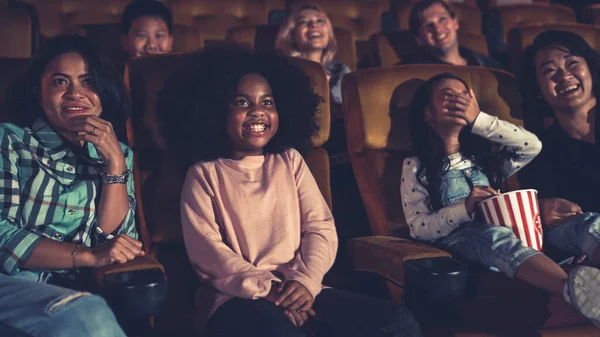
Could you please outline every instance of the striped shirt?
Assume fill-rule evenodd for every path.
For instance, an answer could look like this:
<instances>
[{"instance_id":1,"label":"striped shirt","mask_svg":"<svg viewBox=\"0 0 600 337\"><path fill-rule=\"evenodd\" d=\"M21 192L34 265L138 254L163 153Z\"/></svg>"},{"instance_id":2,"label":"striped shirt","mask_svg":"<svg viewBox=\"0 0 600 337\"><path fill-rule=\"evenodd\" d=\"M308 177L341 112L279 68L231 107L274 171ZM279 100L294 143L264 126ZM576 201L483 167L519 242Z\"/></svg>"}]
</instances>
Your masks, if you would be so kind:
<instances>
[{"instance_id":1,"label":"striped shirt","mask_svg":"<svg viewBox=\"0 0 600 337\"><path fill-rule=\"evenodd\" d=\"M103 161L92 144L88 143L80 150L73 147L53 130L43 119L39 119L29 128L21 128L11 124L0 124L0 272L43 281L49 276L49 272L33 272L21 269L20 264L28 258L42 237L58 241L78 243L91 247L102 243L102 236L97 233L96 207L100 202L101 180L99 173L103 168ZM127 190L130 208L122 223L112 234L116 235L125 233L137 239L137 233L135 227L135 201L133 179L129 179ZM127 169L131 170L133 163L133 153L126 145L120 144L126 159Z\"/></svg>"}]
</instances>

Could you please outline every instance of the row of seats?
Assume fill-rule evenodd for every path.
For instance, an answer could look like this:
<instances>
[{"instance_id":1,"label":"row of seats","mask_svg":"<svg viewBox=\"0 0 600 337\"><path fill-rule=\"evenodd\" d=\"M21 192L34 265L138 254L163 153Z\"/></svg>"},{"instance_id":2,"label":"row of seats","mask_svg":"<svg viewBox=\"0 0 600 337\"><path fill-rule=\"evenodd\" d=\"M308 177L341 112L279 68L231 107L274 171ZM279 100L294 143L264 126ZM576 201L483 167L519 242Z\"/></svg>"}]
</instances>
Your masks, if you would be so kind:
<instances>
[{"instance_id":1,"label":"row of seats","mask_svg":"<svg viewBox=\"0 0 600 337\"><path fill-rule=\"evenodd\" d=\"M404 261L448 256L447 252L408 239L401 203L399 189L402 160L412 151L407 129L409 105L417 86L425 80L439 73L450 71L465 79L473 89L483 110L522 126L521 98L515 76L506 72L476 67L458 67L439 65L418 65L366 69L346 75L343 81L343 107L349 154L369 220L369 224L350 224L369 226L374 236L353 239L349 251L356 270L373 272L387 280L390 291L399 301L405 285ZM186 255L179 219L179 195L186 171L177 165L161 136L155 105L156 94L179 68L188 66L196 60L193 54L169 54L132 59L127 65L126 80L133 102L133 115L129 124L129 142L136 155L134 175L137 195L140 232L166 270L169 278L169 307L155 319L155 328L165 335L176 335L192 329L194 306L193 295L198 283ZM471 271L469 277L473 284L469 289L469 297L454 313L466 330L488 332L487 336L500 336L492 333L510 326L513 331L538 331L541 336L596 336L597 330L590 326L572 327L583 322L574 313L568 321L557 322L554 312L549 312L548 302L558 299L499 273ZM325 99L319 107L319 133L314 136L311 150L306 153L305 159L327 202L331 206L330 172L327 152L321 146L328 140L330 127L329 92L326 74L319 64L301 59L295 59L315 84L315 91ZM564 305L567 315L572 308ZM388 236L392 231L401 236ZM337 226L351 225L338 222Z\"/></svg>"},{"instance_id":2,"label":"row of seats","mask_svg":"<svg viewBox=\"0 0 600 337\"><path fill-rule=\"evenodd\" d=\"M164 2L170 6L176 23L197 29L207 41L223 40L230 28L248 25L263 25L273 21L269 19L269 14L278 11L282 13L299 1L295 0L253 0L249 1L225 0L216 2L203 0L169 0ZM128 0L93 1L57 0L20 0L15 2L15 6L23 5L33 9L37 20L23 20L11 19L11 31L16 30L17 21L29 26L23 30L38 30L31 27L31 22L38 21L40 40L59 34L72 26L95 24L118 23L124 7L128 4ZM408 30L408 15L415 0L396 1L384 0L371 1L351 0L316 0L309 3L321 6L330 17L334 26L350 31L357 41L366 41L377 32L397 29ZM576 15L572 9L546 1L516 0L496 0L489 2L492 12L497 14L501 23L503 40L505 43L508 30L522 23L534 21L539 22L576 21ZM461 29L463 33L482 34L482 13L473 0L457 0L452 1L461 20ZM583 11L589 23L598 22L597 18L600 14L600 7L594 6ZM383 22L386 12L397 22L390 27Z\"/></svg>"},{"instance_id":3,"label":"row of seats","mask_svg":"<svg viewBox=\"0 0 600 337\"><path fill-rule=\"evenodd\" d=\"M528 31L537 31L533 27L545 21L554 23L561 22L561 26L585 37L592 46L597 46L594 38L597 27L575 23L575 15L573 11L563 6L543 4L530 4L526 6L505 6L498 10L503 21L504 36L510 56L510 70L516 71L519 51L529 39L522 40L520 36ZM33 49L30 43L33 30L31 17L29 17L26 10L19 8L0 9L0 27L5 28L0 31L0 40L6 40L6 47L0 53L1 57L28 57ZM413 37L406 29L402 31L380 32L372 34L366 48L370 66L384 66L394 64L402 60L402 56L411 53L417 47ZM87 36L110 56L122 70L127 57L119 43L120 28L118 23L94 23L71 26L62 32L76 32ZM267 25L247 25L228 30L225 36L226 40L263 50L273 50L278 27ZM461 44L482 54L489 55L486 37L481 34L481 14L477 11L472 13L461 11L460 3L455 5L461 20L460 40ZM205 43L205 35L200 29L178 23L174 27L174 42L173 51L178 52L189 52L201 49ZM335 32L339 45L337 59L353 69L357 69L356 35L347 29L336 27ZM529 23L524 23L518 18L528 18ZM475 17L476 21L468 21L463 18ZM528 15L531 10L537 13L535 17ZM477 22L471 27L467 22ZM512 12L519 8L518 15ZM411 7L406 6L406 13ZM512 24L516 26L509 30Z\"/></svg>"},{"instance_id":4,"label":"row of seats","mask_svg":"<svg viewBox=\"0 0 600 337\"><path fill-rule=\"evenodd\" d=\"M518 73L521 54L525 47L532 42L535 36L541 32L550 29L571 31L581 36L595 49L600 52L600 26L566 22L559 23L533 23L523 24L509 31L507 39L507 49L509 61L509 69L514 73ZM417 47L414 37L407 31L374 33L369 42L370 66L386 66L393 65L401 61L403 56L412 53ZM120 33L119 24L91 24L76 26L66 31L86 35L98 46L117 63L118 69L124 69L127 56L118 42ZM227 32L225 40L263 51L273 51L278 27L269 25L234 27ZM184 25L174 24L174 52L192 52L204 47L204 38L197 30ZM355 37L347 30L340 28L334 28L335 34L339 44L337 59L354 70L357 69L357 63ZM459 38L460 44L484 55L489 54L485 36L459 31ZM26 40L27 32L18 39L7 39L6 48L2 50L3 56L9 58L24 57L32 52L29 44L10 43L19 40ZM0 27L11 19L17 19L28 18L26 13L21 10L16 10L23 16L3 16L0 9ZM12 63L5 63L10 67Z\"/></svg>"},{"instance_id":5,"label":"row of seats","mask_svg":"<svg viewBox=\"0 0 600 337\"><path fill-rule=\"evenodd\" d=\"M387 280L390 291L399 301L405 282L404 262L416 259L448 256L448 253L404 237L389 237L389 232L403 233L406 225L400 204L399 183L402 161L412 149L408 137L408 108L417 84L441 72L451 71L464 78L473 89L483 110L522 126L521 100L515 76L505 72L474 67L457 67L437 65L419 65L366 69L348 75L344 78L343 91L344 100L343 109L348 141L349 154L369 220L369 224L357 224L369 227L374 235L353 240L349 251L356 270L374 272ZM165 267L169 278L169 307L155 319L155 326L163 335L175 335L192 329L194 306L194 293L199 284L188 261L182 238L179 216L179 195L186 171L177 165L160 134L155 107L156 94L179 67L186 67L196 60L193 54L176 54L136 58L127 64L125 79L133 100L133 116L129 123L128 134L129 144L135 151L135 178L140 232L145 244ZM557 322L548 308L549 299L547 294L497 273L470 271L470 276L474 281L468 298L455 313L470 331L496 331L508 326L516 330L539 331L541 336L596 336L595 331L589 327L565 327L557 333L555 327L575 325L581 322L576 314L565 322ZM316 92L326 99L319 107L320 132L313 139L313 149L307 153L305 158L328 204L332 205L328 154L321 146L328 140L330 119L327 75L319 64L300 59L295 59L315 84ZM23 63L14 63L9 68L14 74L2 71L7 77L15 75L23 68ZM349 225L338 221L337 226ZM2 83L9 79L3 77Z\"/></svg>"}]
</instances>

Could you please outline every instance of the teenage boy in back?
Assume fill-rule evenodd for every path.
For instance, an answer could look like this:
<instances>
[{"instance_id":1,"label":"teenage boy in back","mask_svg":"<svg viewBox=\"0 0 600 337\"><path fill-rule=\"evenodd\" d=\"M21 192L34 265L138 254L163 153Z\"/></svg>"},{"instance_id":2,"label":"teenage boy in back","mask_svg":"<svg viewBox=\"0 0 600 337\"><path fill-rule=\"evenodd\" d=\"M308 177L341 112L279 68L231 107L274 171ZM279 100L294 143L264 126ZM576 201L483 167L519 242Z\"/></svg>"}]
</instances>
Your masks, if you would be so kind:
<instances>
[{"instance_id":1,"label":"teenage boy in back","mask_svg":"<svg viewBox=\"0 0 600 337\"><path fill-rule=\"evenodd\" d=\"M161 54L168 53L172 51L173 38L172 33L172 15L170 11L162 2L155 0L135 0L126 7L121 19L121 44L131 59L132 58L143 55Z\"/></svg>"}]
</instances>

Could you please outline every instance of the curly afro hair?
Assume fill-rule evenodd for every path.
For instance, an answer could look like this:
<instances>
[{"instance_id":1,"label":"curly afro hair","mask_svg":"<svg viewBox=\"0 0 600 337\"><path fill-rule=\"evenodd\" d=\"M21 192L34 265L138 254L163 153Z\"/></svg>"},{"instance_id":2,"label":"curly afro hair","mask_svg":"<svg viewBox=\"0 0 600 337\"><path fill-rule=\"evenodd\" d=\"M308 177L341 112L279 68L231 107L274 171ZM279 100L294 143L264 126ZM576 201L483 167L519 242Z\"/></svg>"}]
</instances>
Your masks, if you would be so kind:
<instances>
[{"instance_id":1,"label":"curly afro hair","mask_svg":"<svg viewBox=\"0 0 600 337\"><path fill-rule=\"evenodd\" d=\"M157 110L162 129L162 134L170 148L177 152L178 157L188 166L200 161L210 161L219 158L229 158L232 153L232 142L226 130L227 124L228 104L235 94L239 82L243 76L253 73L259 74L267 80L272 89L279 117L279 127L277 133L263 149L265 153L280 153L291 147L303 152L310 144L311 137L317 133L318 127L315 120L319 103L324 99L314 92L313 84L308 76L289 59L281 56L257 53L238 46L222 46L216 48L208 49L198 54L193 69L184 69L173 77L158 95Z\"/></svg>"}]
</instances>

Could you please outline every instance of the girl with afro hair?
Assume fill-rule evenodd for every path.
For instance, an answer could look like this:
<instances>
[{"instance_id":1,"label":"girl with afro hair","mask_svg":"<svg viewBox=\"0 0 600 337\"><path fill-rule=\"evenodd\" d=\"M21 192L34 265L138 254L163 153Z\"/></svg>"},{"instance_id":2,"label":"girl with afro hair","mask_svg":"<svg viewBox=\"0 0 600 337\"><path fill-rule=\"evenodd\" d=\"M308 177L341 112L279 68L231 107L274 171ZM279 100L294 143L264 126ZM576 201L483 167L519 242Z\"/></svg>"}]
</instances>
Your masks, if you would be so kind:
<instances>
[{"instance_id":1,"label":"girl with afro hair","mask_svg":"<svg viewBox=\"0 0 600 337\"><path fill-rule=\"evenodd\" d=\"M184 240L192 265L204 286L197 291L197 327L205 329L209 336L307 336L308 325L320 336L421 336L419 327L409 311L400 305L354 293L323 287L322 279L335 260L338 242L332 214L300 152L306 149L317 130L315 119L321 98L314 92L309 78L286 58L262 55L238 48L222 47L199 54L196 68L183 77L179 76L160 94L158 108L166 141L189 167L181 197L181 212Z\"/></svg>"}]
</instances>

